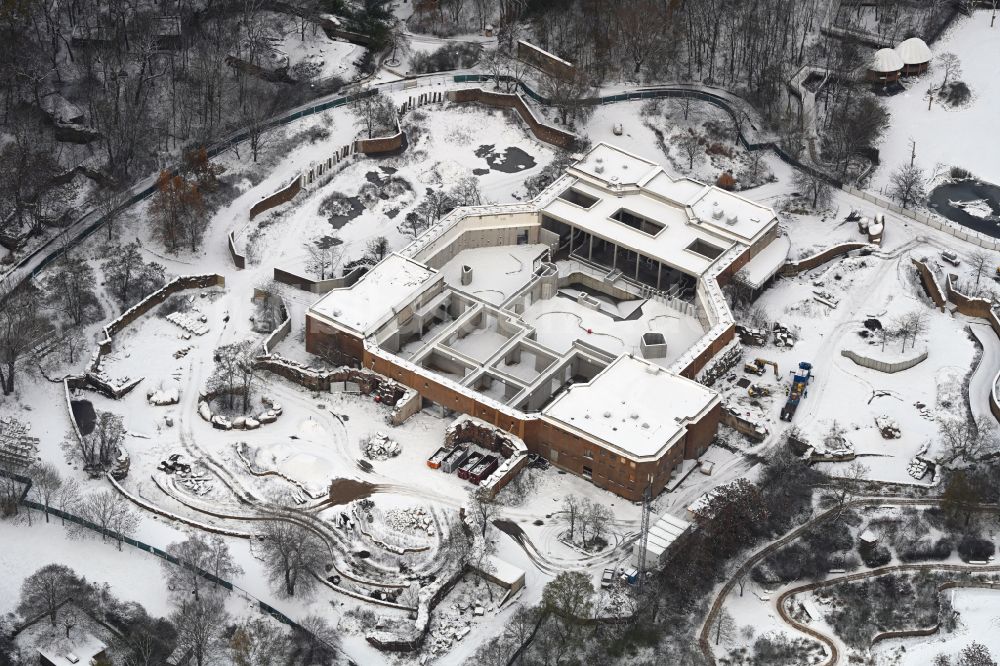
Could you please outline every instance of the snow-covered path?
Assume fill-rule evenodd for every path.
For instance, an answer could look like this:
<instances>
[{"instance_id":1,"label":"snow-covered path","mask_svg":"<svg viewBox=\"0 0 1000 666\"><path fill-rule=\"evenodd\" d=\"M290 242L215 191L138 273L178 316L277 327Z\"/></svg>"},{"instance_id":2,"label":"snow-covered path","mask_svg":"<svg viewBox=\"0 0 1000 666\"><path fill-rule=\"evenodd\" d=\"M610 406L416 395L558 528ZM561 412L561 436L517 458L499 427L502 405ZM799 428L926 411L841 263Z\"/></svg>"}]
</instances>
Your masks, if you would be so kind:
<instances>
[{"instance_id":1,"label":"snow-covered path","mask_svg":"<svg viewBox=\"0 0 1000 666\"><path fill-rule=\"evenodd\" d=\"M989 325L971 320L969 325L973 333L983 346L983 352L980 361L970 379L969 388L969 398L971 411L975 418L982 418L992 422L993 418L990 408L989 397L993 389L997 376L1000 371L1000 340Z\"/></svg>"}]
</instances>

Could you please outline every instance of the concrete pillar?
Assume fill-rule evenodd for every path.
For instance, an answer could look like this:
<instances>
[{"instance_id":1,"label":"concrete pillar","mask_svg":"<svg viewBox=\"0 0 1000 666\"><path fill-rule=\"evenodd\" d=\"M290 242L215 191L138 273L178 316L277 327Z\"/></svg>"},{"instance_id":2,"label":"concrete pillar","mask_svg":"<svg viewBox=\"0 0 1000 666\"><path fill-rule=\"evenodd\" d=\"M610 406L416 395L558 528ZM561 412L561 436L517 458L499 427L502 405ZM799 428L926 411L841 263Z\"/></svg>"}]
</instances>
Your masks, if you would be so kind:
<instances>
[{"instance_id":1,"label":"concrete pillar","mask_svg":"<svg viewBox=\"0 0 1000 666\"><path fill-rule=\"evenodd\" d=\"M616 269L617 262L618 246L615 244L613 244L613 261L612 270Z\"/></svg>"},{"instance_id":2,"label":"concrete pillar","mask_svg":"<svg viewBox=\"0 0 1000 666\"><path fill-rule=\"evenodd\" d=\"M593 248L593 242L594 238L592 234L590 234L589 246L588 251L588 260L592 260Z\"/></svg>"},{"instance_id":3,"label":"concrete pillar","mask_svg":"<svg viewBox=\"0 0 1000 666\"><path fill-rule=\"evenodd\" d=\"M662 263L658 262L657 265L658 265L657 276L657 290L661 289L662 266Z\"/></svg>"}]
</instances>

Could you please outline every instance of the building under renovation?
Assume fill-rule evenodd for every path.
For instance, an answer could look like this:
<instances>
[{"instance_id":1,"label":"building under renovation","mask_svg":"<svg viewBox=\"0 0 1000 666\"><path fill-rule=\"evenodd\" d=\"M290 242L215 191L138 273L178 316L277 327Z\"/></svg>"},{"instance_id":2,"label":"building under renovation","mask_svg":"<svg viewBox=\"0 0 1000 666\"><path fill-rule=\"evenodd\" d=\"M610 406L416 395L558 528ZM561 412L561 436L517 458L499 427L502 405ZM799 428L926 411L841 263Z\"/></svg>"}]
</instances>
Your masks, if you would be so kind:
<instances>
[{"instance_id":1,"label":"building under renovation","mask_svg":"<svg viewBox=\"0 0 1000 666\"><path fill-rule=\"evenodd\" d=\"M361 365L418 390L426 406L471 415L511 432L551 463L629 499L638 500L647 484L658 494L685 460L699 457L710 444L720 419L720 397L695 379L712 358L734 340L734 323L721 289L741 267L760 278L775 274L786 254L762 251L778 237L775 212L730 192L687 179L672 179L656 164L601 143L580 159L531 203L457 208L401 251L387 257L351 286L330 291L307 311L306 349L329 358Z\"/></svg>"}]
</instances>

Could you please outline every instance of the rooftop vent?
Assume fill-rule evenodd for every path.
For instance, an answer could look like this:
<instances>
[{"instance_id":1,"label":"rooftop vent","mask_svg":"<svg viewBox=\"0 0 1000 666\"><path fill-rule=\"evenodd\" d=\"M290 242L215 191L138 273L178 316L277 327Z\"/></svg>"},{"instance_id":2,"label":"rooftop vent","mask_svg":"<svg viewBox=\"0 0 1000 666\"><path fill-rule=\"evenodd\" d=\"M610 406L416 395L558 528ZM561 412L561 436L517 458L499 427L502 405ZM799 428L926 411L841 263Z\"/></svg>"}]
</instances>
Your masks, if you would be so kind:
<instances>
[{"instance_id":1,"label":"rooftop vent","mask_svg":"<svg viewBox=\"0 0 1000 666\"><path fill-rule=\"evenodd\" d=\"M723 210L718 202L713 203L712 215L713 219L717 220L721 220L724 214Z\"/></svg>"},{"instance_id":2,"label":"rooftop vent","mask_svg":"<svg viewBox=\"0 0 1000 666\"><path fill-rule=\"evenodd\" d=\"M738 216L736 215L731 215L726 218L726 223L728 226L732 226L738 223Z\"/></svg>"}]
</instances>

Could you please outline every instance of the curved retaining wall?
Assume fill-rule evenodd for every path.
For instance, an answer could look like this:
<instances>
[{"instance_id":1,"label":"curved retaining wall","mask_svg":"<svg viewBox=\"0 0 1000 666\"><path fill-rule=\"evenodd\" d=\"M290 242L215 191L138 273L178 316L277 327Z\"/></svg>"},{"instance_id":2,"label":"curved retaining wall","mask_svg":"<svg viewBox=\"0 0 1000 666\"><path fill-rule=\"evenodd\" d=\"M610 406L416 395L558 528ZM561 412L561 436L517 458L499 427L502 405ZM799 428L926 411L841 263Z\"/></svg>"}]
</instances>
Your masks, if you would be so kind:
<instances>
[{"instance_id":1,"label":"curved retaining wall","mask_svg":"<svg viewBox=\"0 0 1000 666\"><path fill-rule=\"evenodd\" d=\"M779 274L785 276L791 276L817 267L829 261L834 258L845 255L852 251L869 247L871 245L866 242L848 242L839 245L833 246L816 254L800 260L788 262L780 269Z\"/></svg>"},{"instance_id":2,"label":"curved retaining wall","mask_svg":"<svg viewBox=\"0 0 1000 666\"><path fill-rule=\"evenodd\" d=\"M842 356L849 358L858 365L886 373L896 373L913 367L924 361L928 356L928 351L925 351L910 359L906 359L892 363L881 361L867 357L857 353L852 350L845 349L840 352Z\"/></svg>"},{"instance_id":3,"label":"curved retaining wall","mask_svg":"<svg viewBox=\"0 0 1000 666\"><path fill-rule=\"evenodd\" d=\"M946 301L945 297L937 280L934 274L924 261L912 259L911 260L917 271L920 279L925 291L937 307L943 311Z\"/></svg>"}]
</instances>

